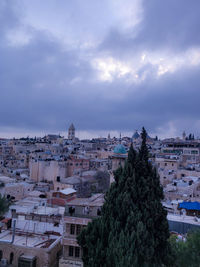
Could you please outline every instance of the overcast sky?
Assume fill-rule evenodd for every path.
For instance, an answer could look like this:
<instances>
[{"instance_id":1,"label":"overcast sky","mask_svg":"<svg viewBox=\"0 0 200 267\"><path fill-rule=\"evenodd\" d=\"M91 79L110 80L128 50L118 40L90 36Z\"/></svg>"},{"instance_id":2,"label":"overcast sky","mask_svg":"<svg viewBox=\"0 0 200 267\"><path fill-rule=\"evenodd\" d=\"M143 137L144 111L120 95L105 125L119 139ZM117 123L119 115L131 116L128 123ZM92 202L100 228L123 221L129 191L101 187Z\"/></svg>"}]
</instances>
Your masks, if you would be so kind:
<instances>
[{"instance_id":1,"label":"overcast sky","mask_svg":"<svg viewBox=\"0 0 200 267\"><path fill-rule=\"evenodd\" d=\"M200 136L200 0L192 0L74 0L0 0L0 136L39 135L46 133L64 133L72 121L78 131L78 137L104 136L111 132L111 136L120 132L124 135L131 134L144 125L150 133L159 135L160 137L181 135L184 130Z\"/></svg>"}]
</instances>

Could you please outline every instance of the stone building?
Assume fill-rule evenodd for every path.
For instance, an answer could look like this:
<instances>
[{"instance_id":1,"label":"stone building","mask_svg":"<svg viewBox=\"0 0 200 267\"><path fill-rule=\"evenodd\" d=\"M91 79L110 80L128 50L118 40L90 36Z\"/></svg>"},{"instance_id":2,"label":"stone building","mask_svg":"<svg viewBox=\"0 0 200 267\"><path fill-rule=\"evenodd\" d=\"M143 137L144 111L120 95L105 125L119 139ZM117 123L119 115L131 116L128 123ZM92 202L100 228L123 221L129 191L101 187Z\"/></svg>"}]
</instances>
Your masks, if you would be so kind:
<instances>
[{"instance_id":1,"label":"stone building","mask_svg":"<svg viewBox=\"0 0 200 267\"><path fill-rule=\"evenodd\" d=\"M74 123L72 123L69 128L68 131L68 139L73 141L75 138L75 128L73 124Z\"/></svg>"},{"instance_id":2,"label":"stone building","mask_svg":"<svg viewBox=\"0 0 200 267\"><path fill-rule=\"evenodd\" d=\"M37 182L44 181L55 181L57 178L58 177L62 178L67 177L67 163L66 161L46 160L42 160L38 159L40 160L34 160L30 161L29 165L30 167L30 177L33 181Z\"/></svg>"},{"instance_id":3,"label":"stone building","mask_svg":"<svg viewBox=\"0 0 200 267\"><path fill-rule=\"evenodd\" d=\"M110 156L110 157L112 164L112 171L113 171L120 167L120 166L124 166L125 161L127 157L127 152L125 148L122 144L119 144L115 146L112 156Z\"/></svg>"},{"instance_id":4,"label":"stone building","mask_svg":"<svg viewBox=\"0 0 200 267\"><path fill-rule=\"evenodd\" d=\"M61 252L61 237L52 234L48 235L35 233L29 233L21 231L16 230L15 234L11 229L0 232L0 260L1 266L25 267L56 267L58 262L59 256Z\"/></svg>"},{"instance_id":5,"label":"stone building","mask_svg":"<svg viewBox=\"0 0 200 267\"><path fill-rule=\"evenodd\" d=\"M86 171L90 169L90 163L89 159L85 158L79 158L71 156L70 156L67 161L67 173L66 177L70 177L74 175L80 174L82 171Z\"/></svg>"},{"instance_id":6,"label":"stone building","mask_svg":"<svg viewBox=\"0 0 200 267\"><path fill-rule=\"evenodd\" d=\"M58 265L59 258L62 252L62 247L61 242L63 229L62 222L62 216L57 209L44 206L40 206L38 201L32 201L27 199L17 203L17 204L11 206L11 214L12 218L8 218L1 221L0 242L0 266L21 267L57 267Z\"/></svg>"},{"instance_id":7,"label":"stone building","mask_svg":"<svg viewBox=\"0 0 200 267\"><path fill-rule=\"evenodd\" d=\"M64 224L63 247L63 255L59 262L59 267L83 267L83 263L81 259L82 254L82 250L79 246L76 239L77 236L81 231L92 219L97 217L101 215L101 208L103 204L104 198L104 194L97 194L89 198L78 198L69 202L66 206L64 220Z\"/></svg>"}]
</instances>

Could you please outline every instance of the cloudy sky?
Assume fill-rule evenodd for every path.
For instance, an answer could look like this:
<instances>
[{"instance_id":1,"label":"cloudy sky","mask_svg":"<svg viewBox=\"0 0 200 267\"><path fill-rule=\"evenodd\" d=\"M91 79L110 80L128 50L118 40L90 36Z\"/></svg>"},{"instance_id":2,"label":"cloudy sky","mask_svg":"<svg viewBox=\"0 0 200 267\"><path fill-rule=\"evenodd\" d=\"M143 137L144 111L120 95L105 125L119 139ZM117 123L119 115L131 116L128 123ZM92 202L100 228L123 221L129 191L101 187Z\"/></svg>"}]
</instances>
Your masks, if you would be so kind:
<instances>
[{"instance_id":1,"label":"cloudy sky","mask_svg":"<svg viewBox=\"0 0 200 267\"><path fill-rule=\"evenodd\" d=\"M39 135L46 133L64 133L72 121L78 131L78 137L105 136L109 132L116 135L121 131L123 135L130 134L144 125L149 132L161 136L179 136L183 130L200 136L200 0L194 0L142 0L9 0L0 0L0 136Z\"/></svg>"}]
</instances>

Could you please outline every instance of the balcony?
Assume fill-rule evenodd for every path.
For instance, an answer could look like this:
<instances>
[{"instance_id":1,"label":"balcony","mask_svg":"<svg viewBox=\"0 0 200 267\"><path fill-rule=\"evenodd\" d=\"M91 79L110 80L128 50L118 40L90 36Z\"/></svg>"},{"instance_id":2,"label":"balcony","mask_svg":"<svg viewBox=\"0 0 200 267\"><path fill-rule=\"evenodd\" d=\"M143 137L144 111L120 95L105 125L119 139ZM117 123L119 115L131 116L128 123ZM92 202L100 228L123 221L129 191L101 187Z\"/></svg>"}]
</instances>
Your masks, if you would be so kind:
<instances>
[{"instance_id":1,"label":"balcony","mask_svg":"<svg viewBox=\"0 0 200 267\"><path fill-rule=\"evenodd\" d=\"M66 216L73 217L84 218L91 219L98 218L101 214L101 207L97 206L71 206L67 205L65 211L64 215Z\"/></svg>"},{"instance_id":2,"label":"balcony","mask_svg":"<svg viewBox=\"0 0 200 267\"><path fill-rule=\"evenodd\" d=\"M86 214L82 213L74 213L72 214L68 212L66 212L65 211L64 216L74 217L79 218L85 218L92 219L100 217L100 216L92 214L93 213L89 214L91 213Z\"/></svg>"},{"instance_id":3,"label":"balcony","mask_svg":"<svg viewBox=\"0 0 200 267\"><path fill-rule=\"evenodd\" d=\"M69 237L69 235L64 235L63 240L62 238L62 243L65 247L66 245L69 246L78 246L77 240L76 237L77 236Z\"/></svg>"}]
</instances>

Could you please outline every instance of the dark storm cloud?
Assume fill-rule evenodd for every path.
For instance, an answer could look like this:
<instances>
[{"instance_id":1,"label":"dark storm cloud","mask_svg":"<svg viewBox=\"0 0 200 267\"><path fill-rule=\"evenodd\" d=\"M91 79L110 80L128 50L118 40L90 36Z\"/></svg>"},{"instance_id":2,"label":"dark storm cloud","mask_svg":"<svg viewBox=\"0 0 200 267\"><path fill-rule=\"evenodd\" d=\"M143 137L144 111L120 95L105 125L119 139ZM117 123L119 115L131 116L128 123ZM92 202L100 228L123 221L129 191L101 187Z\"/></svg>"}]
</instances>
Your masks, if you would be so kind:
<instances>
[{"instance_id":1,"label":"dark storm cloud","mask_svg":"<svg viewBox=\"0 0 200 267\"><path fill-rule=\"evenodd\" d=\"M76 93L73 86L69 83L78 76L87 80L88 75L91 75L91 69L87 62L79 59L77 52L72 50L64 51L60 44L50 35L45 32L35 30L30 28L31 34L31 41L25 45L13 46L9 44L6 35L8 28L7 24L5 23L0 25L1 32L5 33L1 35L0 52L1 57L0 62L0 91L1 95L0 116L0 123L2 127L20 127L32 129L54 129L61 126L65 122L70 121L70 114L73 110L72 102L76 107L76 98L78 98L78 92ZM20 21L16 20L16 16L12 9L8 9L7 4L2 7L1 13L7 12L8 17L4 16L4 20L15 21L14 25L19 25ZM62 117L64 109L66 117Z\"/></svg>"},{"instance_id":2,"label":"dark storm cloud","mask_svg":"<svg viewBox=\"0 0 200 267\"><path fill-rule=\"evenodd\" d=\"M186 68L172 74L166 74L163 78L152 81L148 80L138 86L137 93L132 92L127 98L128 99L123 106L126 107L124 113L124 117L128 110L132 110L132 114L135 119L137 123L140 122L147 126L152 130L155 130L156 127L161 126L165 124L169 121L178 121L182 122L185 120L189 120L192 122L187 127L192 127L193 121L198 120L200 114L198 109L198 105L200 94L199 86L200 82L199 72L200 68L196 67L197 68Z\"/></svg>"},{"instance_id":3,"label":"dark storm cloud","mask_svg":"<svg viewBox=\"0 0 200 267\"><path fill-rule=\"evenodd\" d=\"M98 79L98 72L92 67L91 62L95 54L100 55L114 55L130 58L135 54L136 58L145 49L160 51L167 48L175 54L179 51L199 45L199 36L197 32L199 27L199 1L171 1L149 0L143 2L144 8L143 19L137 27L131 31L122 33L116 29L112 30L100 47L86 52L90 55L82 55L83 51L59 43L57 39L48 32L38 30L29 26L24 32L30 34L30 39L27 43L18 45L10 44L7 35L10 30L16 30L20 27L25 27L14 9L11 1L2 1L0 5L0 31L1 35L0 50L0 94L1 98L0 113L0 127L8 127L47 131L61 131L65 129L66 125L73 121L79 130L133 130L144 125L151 131L155 132L157 128L166 126L168 122L173 121L180 130L193 128L198 133L197 123L199 119L198 102L200 95L199 85L200 81L199 73L200 69L199 65L193 66L184 66L173 73L168 72L158 77L158 67L148 63L138 70L139 77L145 74L145 78L138 82L127 82L127 77L116 78L111 82L104 82Z\"/></svg>"},{"instance_id":4,"label":"dark storm cloud","mask_svg":"<svg viewBox=\"0 0 200 267\"><path fill-rule=\"evenodd\" d=\"M152 0L148 1L144 1L144 19L141 28L141 32L139 33L141 42L144 37L144 42L153 49L156 47L164 46L164 47L173 49L175 48L182 49L200 44L200 35L198 34L200 25L199 14L200 16L200 2L197 0L188 1L180 0L173 1L175 0L160 1L158 0Z\"/></svg>"},{"instance_id":5,"label":"dark storm cloud","mask_svg":"<svg viewBox=\"0 0 200 267\"><path fill-rule=\"evenodd\" d=\"M47 38L44 33L34 35L34 40L28 45L19 48L1 47L0 52L2 55L2 59L0 63L1 104L0 109L0 114L1 124L5 126L11 125L15 126L41 127L55 127L63 120L61 110L65 109L65 114L68 110L68 117L70 117L70 105L73 111L72 102L76 107L76 102L81 92L77 92L70 83L73 79L80 75L82 79L87 79L87 76L90 75L91 70L88 64L78 58L74 51L63 52L59 44ZM7 116L4 115L6 111Z\"/></svg>"},{"instance_id":6,"label":"dark storm cloud","mask_svg":"<svg viewBox=\"0 0 200 267\"><path fill-rule=\"evenodd\" d=\"M180 130L185 129L187 130L194 129L194 121L199 120L199 105L200 91L199 89L200 79L199 75L200 67L189 69L184 69L175 73L166 75L161 79L154 80L152 81L148 80L136 86L131 85L134 89L123 99L117 100L115 99L108 101L100 99L100 103L102 106L100 114L88 114L91 119L94 119L96 115L99 123L95 127L101 129L102 125L104 125L105 129L117 129L121 130L126 129L131 131L136 128L141 128L143 124L151 131L155 131L156 128L164 126L168 121L174 121L179 124ZM116 88L119 86L116 82L111 85ZM198 133L198 128L194 130ZM108 108L104 110L104 107L110 107Z\"/></svg>"},{"instance_id":7,"label":"dark storm cloud","mask_svg":"<svg viewBox=\"0 0 200 267\"><path fill-rule=\"evenodd\" d=\"M189 1L185 0L169 0L165 1L155 0L149 0L147 1L143 0L143 18L141 23L136 27L125 34L119 31L118 28L113 28L108 35L102 44L101 48L102 50L106 49L120 53L123 50L133 53L147 49L150 50L159 50L164 49L176 51L184 50L193 46L199 46L200 42L199 27L200 29L200 1L196 0Z\"/></svg>"}]
</instances>

